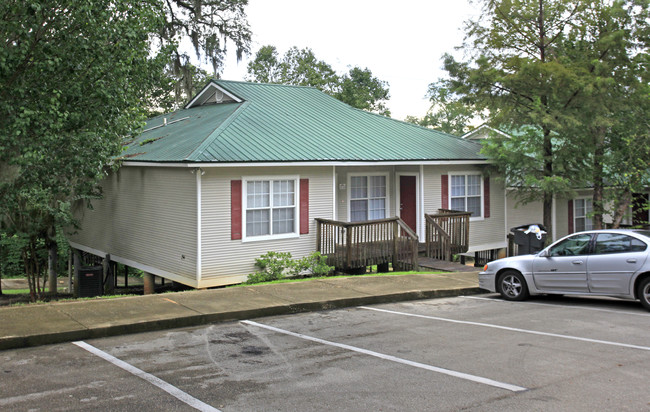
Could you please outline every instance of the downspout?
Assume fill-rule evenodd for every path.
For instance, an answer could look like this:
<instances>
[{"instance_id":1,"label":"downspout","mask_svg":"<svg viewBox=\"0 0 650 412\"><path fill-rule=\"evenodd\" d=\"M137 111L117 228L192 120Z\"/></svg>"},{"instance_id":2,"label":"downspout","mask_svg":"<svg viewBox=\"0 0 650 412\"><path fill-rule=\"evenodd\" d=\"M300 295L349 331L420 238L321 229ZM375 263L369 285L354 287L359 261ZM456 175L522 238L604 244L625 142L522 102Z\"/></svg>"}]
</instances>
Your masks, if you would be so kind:
<instances>
[{"instance_id":1,"label":"downspout","mask_svg":"<svg viewBox=\"0 0 650 412\"><path fill-rule=\"evenodd\" d=\"M506 244L509 245L508 236L509 232L508 223L508 188L504 181L504 233L506 241ZM508 247L509 246L506 246L506 252Z\"/></svg>"},{"instance_id":2,"label":"downspout","mask_svg":"<svg viewBox=\"0 0 650 412\"><path fill-rule=\"evenodd\" d=\"M550 240L554 241L557 237L557 208L556 197L557 196L553 195L552 202L552 235L551 233L552 239Z\"/></svg>"},{"instance_id":3,"label":"downspout","mask_svg":"<svg viewBox=\"0 0 650 412\"><path fill-rule=\"evenodd\" d=\"M196 185L197 191L196 195L197 203L197 242L196 275L197 287L200 287L202 274L202 244L201 240L202 226L202 216L201 214L202 198L201 194L202 190L202 176L205 172L199 167L196 171Z\"/></svg>"},{"instance_id":4,"label":"downspout","mask_svg":"<svg viewBox=\"0 0 650 412\"><path fill-rule=\"evenodd\" d=\"M419 212L417 217L420 223L419 225L419 231L418 235L419 239L419 242L422 242L425 236L425 224L424 213L425 215L424 206L424 166L425 165L421 164L419 170L419 207Z\"/></svg>"},{"instance_id":5,"label":"downspout","mask_svg":"<svg viewBox=\"0 0 650 412\"><path fill-rule=\"evenodd\" d=\"M332 220L337 220L337 191L336 170L336 166L332 166L332 200L333 198L332 211L333 215L332 216Z\"/></svg>"}]
</instances>

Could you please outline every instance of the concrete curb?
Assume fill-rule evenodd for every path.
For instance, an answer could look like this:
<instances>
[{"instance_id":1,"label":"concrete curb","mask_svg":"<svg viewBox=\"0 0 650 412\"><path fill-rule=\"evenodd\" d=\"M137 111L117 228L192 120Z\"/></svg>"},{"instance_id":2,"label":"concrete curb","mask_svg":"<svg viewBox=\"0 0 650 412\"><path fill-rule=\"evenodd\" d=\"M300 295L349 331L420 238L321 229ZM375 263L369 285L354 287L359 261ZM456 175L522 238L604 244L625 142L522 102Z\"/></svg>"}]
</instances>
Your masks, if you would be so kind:
<instances>
[{"instance_id":1,"label":"concrete curb","mask_svg":"<svg viewBox=\"0 0 650 412\"><path fill-rule=\"evenodd\" d=\"M333 299L316 302L293 303L253 309L183 316L175 318L138 322L122 325L80 329L71 331L52 333L35 334L27 336L14 336L0 337L0 350L4 350L53 344L89 339L100 338L145 332L157 331L176 328L199 326L207 324L250 319L271 316L336 309L366 305L436 298L450 297L483 293L478 287L403 292L342 299Z\"/></svg>"}]
</instances>

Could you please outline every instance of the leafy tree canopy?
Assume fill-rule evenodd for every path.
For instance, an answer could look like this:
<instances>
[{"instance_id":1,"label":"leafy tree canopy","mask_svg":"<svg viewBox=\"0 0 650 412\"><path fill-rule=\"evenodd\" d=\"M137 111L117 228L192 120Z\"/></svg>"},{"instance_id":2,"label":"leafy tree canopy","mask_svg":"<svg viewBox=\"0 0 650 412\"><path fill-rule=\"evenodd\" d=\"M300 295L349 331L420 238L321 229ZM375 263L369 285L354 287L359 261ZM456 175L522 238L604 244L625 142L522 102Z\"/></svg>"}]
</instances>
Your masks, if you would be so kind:
<instances>
[{"instance_id":1,"label":"leafy tree canopy","mask_svg":"<svg viewBox=\"0 0 650 412\"><path fill-rule=\"evenodd\" d=\"M388 84L372 76L372 72L368 68L362 69L355 67L350 69L349 73L339 76L331 66L325 62L317 59L311 49L299 49L295 46L288 50L281 59L275 46L266 45L259 49L254 60L248 64L248 80L263 83L272 83L314 87L354 107L388 116L391 115L385 104L389 97Z\"/></svg>"},{"instance_id":2,"label":"leafy tree canopy","mask_svg":"<svg viewBox=\"0 0 650 412\"><path fill-rule=\"evenodd\" d=\"M194 89L194 84L196 69L191 63L191 55L184 51L184 46L189 42L193 48L197 58L212 65L214 76L218 76L223 68L223 61L231 43L234 47L238 61L250 51L251 32L246 17L245 8L249 0L166 0L161 2L164 14L164 23L157 31L157 47L169 49L169 59L166 72L174 86L176 106L191 94Z\"/></svg>"},{"instance_id":3,"label":"leafy tree canopy","mask_svg":"<svg viewBox=\"0 0 650 412\"><path fill-rule=\"evenodd\" d=\"M443 132L460 136L465 134L473 129L473 124L479 122L481 118L471 106L462 100L462 97L453 92L447 84L448 80L440 80L429 85L427 96L431 102L431 106L424 117L420 118L412 116L408 116L406 121L425 127L429 127Z\"/></svg>"},{"instance_id":4,"label":"leafy tree canopy","mask_svg":"<svg viewBox=\"0 0 650 412\"><path fill-rule=\"evenodd\" d=\"M20 236L27 275L34 276L41 272L37 255L39 239L53 240L55 228L72 222L71 207L74 199L87 199L99 195L95 185L105 174L105 165L120 152L123 138L140 126L145 108L142 102L160 74L166 58L150 58L149 37L163 27L162 6L157 0L42 0L38 2L7 0L0 3L0 34L6 41L0 52L0 228L8 236Z\"/></svg>"},{"instance_id":5,"label":"leafy tree canopy","mask_svg":"<svg viewBox=\"0 0 650 412\"><path fill-rule=\"evenodd\" d=\"M622 97L612 86L622 84L621 91L639 82L638 60L647 59L647 0L595 1L573 0L483 0L481 16L466 23L466 61L458 61L449 55L444 57L444 66L449 75L448 88L479 112L486 111L491 114L493 125L501 129L516 130L526 127L535 132L525 133L516 144L488 144L484 151L498 160L498 167L510 184L525 188L523 201L542 200L544 205L544 225L551 231L553 196L570 196L575 187L584 187L594 182L594 159L600 156L594 152L596 135L613 130L616 116L614 109ZM538 163L535 173L530 173L525 158Z\"/></svg>"}]
</instances>

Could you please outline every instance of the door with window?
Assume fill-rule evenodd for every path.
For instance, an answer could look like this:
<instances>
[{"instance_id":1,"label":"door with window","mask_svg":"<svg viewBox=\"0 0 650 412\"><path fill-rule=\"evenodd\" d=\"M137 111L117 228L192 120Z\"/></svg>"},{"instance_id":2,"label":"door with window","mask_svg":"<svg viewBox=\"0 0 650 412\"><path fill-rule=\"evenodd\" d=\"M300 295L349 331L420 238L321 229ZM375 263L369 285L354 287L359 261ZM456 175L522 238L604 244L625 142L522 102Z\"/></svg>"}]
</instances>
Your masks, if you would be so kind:
<instances>
[{"instance_id":1,"label":"door with window","mask_svg":"<svg viewBox=\"0 0 650 412\"><path fill-rule=\"evenodd\" d=\"M401 175L399 179L400 187L399 186L400 202L400 218L415 232L417 232L417 205L416 176Z\"/></svg>"},{"instance_id":2,"label":"door with window","mask_svg":"<svg viewBox=\"0 0 650 412\"><path fill-rule=\"evenodd\" d=\"M583 292L588 292L587 273L587 259L589 256L590 244L592 236L588 234L578 234L570 237L561 242L556 244L549 249L549 256L535 257L533 264L533 277L536 288L542 291Z\"/></svg>"}]
</instances>

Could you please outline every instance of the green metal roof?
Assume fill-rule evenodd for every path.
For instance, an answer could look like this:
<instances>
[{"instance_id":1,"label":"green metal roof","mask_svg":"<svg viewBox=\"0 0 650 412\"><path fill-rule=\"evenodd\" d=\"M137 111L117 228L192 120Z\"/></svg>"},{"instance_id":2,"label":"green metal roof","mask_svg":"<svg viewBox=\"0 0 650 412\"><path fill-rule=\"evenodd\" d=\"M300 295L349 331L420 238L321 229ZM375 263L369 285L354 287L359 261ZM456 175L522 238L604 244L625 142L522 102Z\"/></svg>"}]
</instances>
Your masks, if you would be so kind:
<instances>
[{"instance_id":1,"label":"green metal roof","mask_svg":"<svg viewBox=\"0 0 650 412\"><path fill-rule=\"evenodd\" d=\"M260 162L365 161L487 160L480 152L480 144L436 131L353 108L314 88L306 87L213 80L204 90L215 86L242 101L199 105L150 119L141 134L126 147L125 160L157 162L223 163Z\"/></svg>"}]
</instances>

